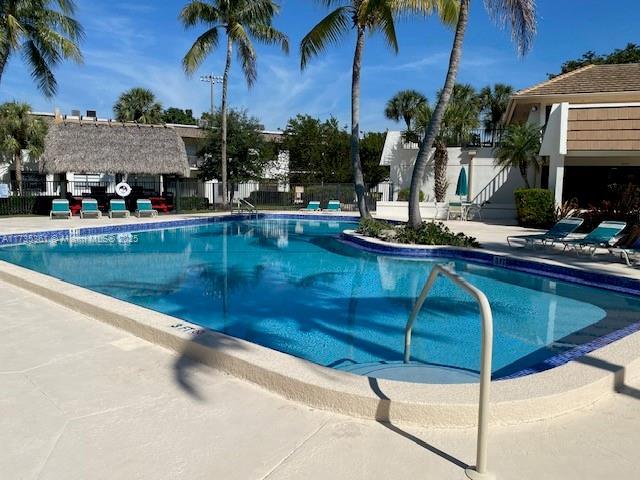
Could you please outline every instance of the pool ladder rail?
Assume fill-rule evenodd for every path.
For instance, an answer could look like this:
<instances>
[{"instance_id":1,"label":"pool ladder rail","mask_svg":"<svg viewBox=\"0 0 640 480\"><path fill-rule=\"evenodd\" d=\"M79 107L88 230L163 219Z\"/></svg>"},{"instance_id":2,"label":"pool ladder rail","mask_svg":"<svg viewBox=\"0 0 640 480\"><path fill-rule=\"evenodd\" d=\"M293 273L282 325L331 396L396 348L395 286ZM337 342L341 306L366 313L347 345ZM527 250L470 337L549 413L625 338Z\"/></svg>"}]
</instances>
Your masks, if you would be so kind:
<instances>
[{"instance_id":1,"label":"pool ladder rail","mask_svg":"<svg viewBox=\"0 0 640 480\"><path fill-rule=\"evenodd\" d=\"M234 211L238 213L247 212L255 214L257 218L258 211L257 208L252 204L246 200L239 198L235 198L234 201L237 207Z\"/></svg>"},{"instance_id":2,"label":"pool ladder rail","mask_svg":"<svg viewBox=\"0 0 640 480\"><path fill-rule=\"evenodd\" d=\"M418 314L422 308L425 301L439 275L443 275L472 296L479 305L481 317L482 335L479 405L476 465L477 466L466 468L465 473L471 480L490 480L495 479L494 475L488 472L487 465L487 441L489 394L491 379L491 370L493 339L493 321L491 308L488 299L484 293L447 267L435 264L416 302L405 327L405 340L404 363L409 363L411 354L411 340L412 330Z\"/></svg>"}]
</instances>

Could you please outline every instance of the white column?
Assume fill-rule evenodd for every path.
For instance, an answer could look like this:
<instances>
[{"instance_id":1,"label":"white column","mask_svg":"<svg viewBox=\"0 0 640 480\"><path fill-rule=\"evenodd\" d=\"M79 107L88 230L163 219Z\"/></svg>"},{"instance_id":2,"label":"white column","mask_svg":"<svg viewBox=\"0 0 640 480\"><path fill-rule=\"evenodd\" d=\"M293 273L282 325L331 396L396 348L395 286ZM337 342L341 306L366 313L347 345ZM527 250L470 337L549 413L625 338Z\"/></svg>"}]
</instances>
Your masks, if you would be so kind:
<instances>
[{"instance_id":1,"label":"white column","mask_svg":"<svg viewBox=\"0 0 640 480\"><path fill-rule=\"evenodd\" d=\"M557 207L562 205L564 169L564 162L565 156L560 154L555 154L550 156L549 163L549 188L554 194L554 200Z\"/></svg>"}]
</instances>

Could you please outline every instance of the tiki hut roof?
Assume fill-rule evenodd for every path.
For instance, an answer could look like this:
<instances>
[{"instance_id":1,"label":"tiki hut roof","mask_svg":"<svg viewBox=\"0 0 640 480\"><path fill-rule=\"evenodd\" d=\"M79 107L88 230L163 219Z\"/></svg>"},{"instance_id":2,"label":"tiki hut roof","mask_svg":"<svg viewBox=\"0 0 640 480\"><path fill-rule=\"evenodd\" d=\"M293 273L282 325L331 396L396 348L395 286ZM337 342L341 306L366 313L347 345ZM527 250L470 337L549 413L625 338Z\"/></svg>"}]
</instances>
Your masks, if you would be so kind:
<instances>
[{"instance_id":1,"label":"tiki hut roof","mask_svg":"<svg viewBox=\"0 0 640 480\"><path fill-rule=\"evenodd\" d=\"M185 176L190 171L184 142L174 128L163 126L155 126L110 122L76 121L65 120L50 125L45 141L44 153L40 161L40 171L47 173L63 173L67 172L90 173L173 174Z\"/></svg>"}]
</instances>

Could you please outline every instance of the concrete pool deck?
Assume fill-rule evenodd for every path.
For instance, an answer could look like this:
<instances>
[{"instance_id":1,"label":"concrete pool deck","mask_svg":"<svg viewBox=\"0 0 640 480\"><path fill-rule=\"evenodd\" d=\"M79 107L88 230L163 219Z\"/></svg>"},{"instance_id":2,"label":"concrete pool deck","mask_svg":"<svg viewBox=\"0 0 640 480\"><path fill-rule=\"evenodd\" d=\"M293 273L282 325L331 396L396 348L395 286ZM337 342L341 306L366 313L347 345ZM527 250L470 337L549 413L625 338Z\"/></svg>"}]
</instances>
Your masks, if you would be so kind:
<instances>
[{"instance_id":1,"label":"concrete pool deck","mask_svg":"<svg viewBox=\"0 0 640 480\"><path fill-rule=\"evenodd\" d=\"M10 479L78 480L83 479L267 479L271 480L316 479L382 480L407 478L464 479L464 467L475 462L475 429L445 429L398 426L352 418L315 409L278 397L254 385L202 365L19 288L0 282L0 445L0 477ZM636 448L640 438L640 379L625 378L619 388L587 408L557 418L520 425L492 427L489 434L489 468L500 479L590 479L635 478L640 466Z\"/></svg>"}]
</instances>

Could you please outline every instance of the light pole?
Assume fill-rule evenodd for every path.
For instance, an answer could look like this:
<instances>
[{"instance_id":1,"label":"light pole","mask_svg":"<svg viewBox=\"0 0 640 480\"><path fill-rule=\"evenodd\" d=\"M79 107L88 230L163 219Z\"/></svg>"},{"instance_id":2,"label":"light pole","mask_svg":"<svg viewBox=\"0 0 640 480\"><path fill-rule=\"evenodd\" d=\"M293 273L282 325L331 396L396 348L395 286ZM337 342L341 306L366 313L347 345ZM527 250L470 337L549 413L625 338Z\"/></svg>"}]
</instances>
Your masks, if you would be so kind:
<instances>
[{"instance_id":1,"label":"light pole","mask_svg":"<svg viewBox=\"0 0 640 480\"><path fill-rule=\"evenodd\" d=\"M223 76L210 74L200 76L200 81L210 83L210 119L209 123L212 130L215 111L214 113L215 108L214 103L214 87L216 83L222 84L223 80ZM213 200L215 204L215 194ZM223 187L223 192L225 190Z\"/></svg>"}]
</instances>

